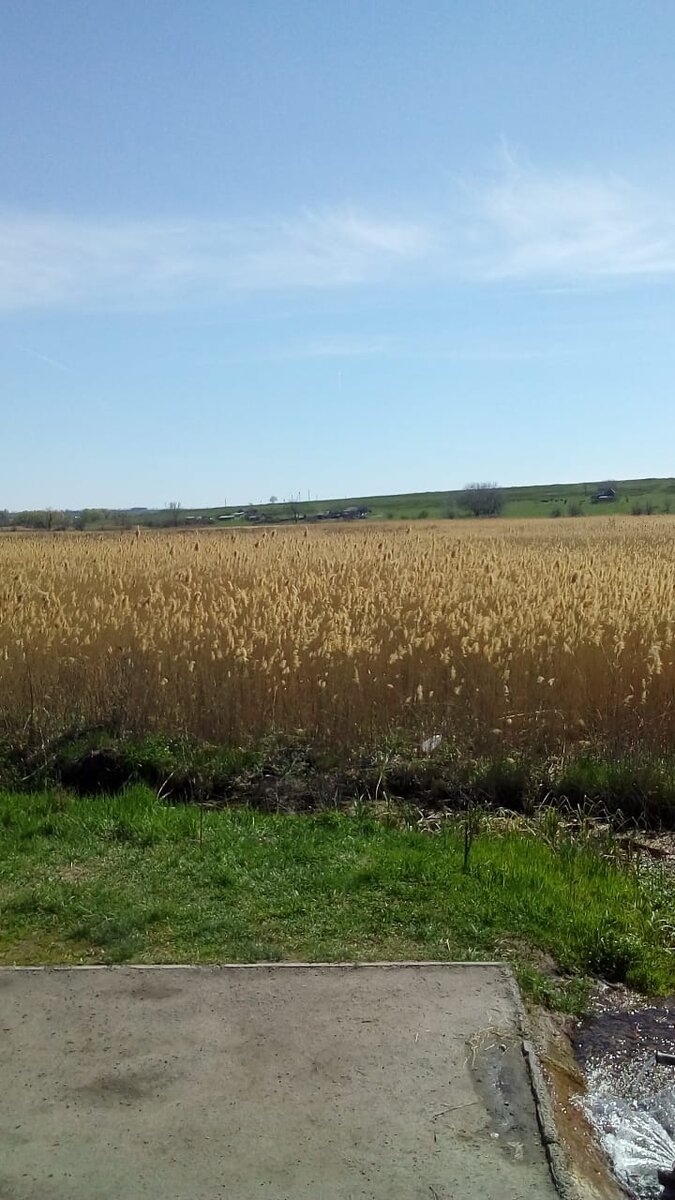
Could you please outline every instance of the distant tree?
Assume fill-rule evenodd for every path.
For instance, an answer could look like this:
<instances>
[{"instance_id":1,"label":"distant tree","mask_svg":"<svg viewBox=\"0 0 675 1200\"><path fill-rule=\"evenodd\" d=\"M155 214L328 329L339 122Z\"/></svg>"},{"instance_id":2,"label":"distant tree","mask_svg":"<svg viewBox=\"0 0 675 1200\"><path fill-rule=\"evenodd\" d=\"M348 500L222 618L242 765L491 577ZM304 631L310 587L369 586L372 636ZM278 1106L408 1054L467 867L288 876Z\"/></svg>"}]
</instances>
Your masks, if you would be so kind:
<instances>
[{"instance_id":1,"label":"distant tree","mask_svg":"<svg viewBox=\"0 0 675 1200\"><path fill-rule=\"evenodd\" d=\"M32 511L23 511L16 514L16 524L20 526L35 529L47 529L47 512L39 510Z\"/></svg>"},{"instance_id":2,"label":"distant tree","mask_svg":"<svg viewBox=\"0 0 675 1200\"><path fill-rule=\"evenodd\" d=\"M503 495L497 484L492 482L470 483L465 487L460 496L460 505L474 516L478 517L487 516L498 516L503 509L504 501Z\"/></svg>"},{"instance_id":3,"label":"distant tree","mask_svg":"<svg viewBox=\"0 0 675 1200\"><path fill-rule=\"evenodd\" d=\"M271 495L269 498L269 503L271 504L275 504L279 501L275 495Z\"/></svg>"},{"instance_id":4,"label":"distant tree","mask_svg":"<svg viewBox=\"0 0 675 1200\"><path fill-rule=\"evenodd\" d=\"M180 521L181 505L180 501L171 501L167 504L168 518L168 523L176 527L177 527Z\"/></svg>"},{"instance_id":5,"label":"distant tree","mask_svg":"<svg viewBox=\"0 0 675 1200\"><path fill-rule=\"evenodd\" d=\"M57 530L62 532L71 529L73 526L73 521L72 514L66 511L56 511L52 513L52 529Z\"/></svg>"},{"instance_id":6,"label":"distant tree","mask_svg":"<svg viewBox=\"0 0 675 1200\"><path fill-rule=\"evenodd\" d=\"M105 511L101 509L91 508L87 508L80 511L75 520L75 527L79 530L83 530L89 527L101 527L105 519Z\"/></svg>"}]
</instances>

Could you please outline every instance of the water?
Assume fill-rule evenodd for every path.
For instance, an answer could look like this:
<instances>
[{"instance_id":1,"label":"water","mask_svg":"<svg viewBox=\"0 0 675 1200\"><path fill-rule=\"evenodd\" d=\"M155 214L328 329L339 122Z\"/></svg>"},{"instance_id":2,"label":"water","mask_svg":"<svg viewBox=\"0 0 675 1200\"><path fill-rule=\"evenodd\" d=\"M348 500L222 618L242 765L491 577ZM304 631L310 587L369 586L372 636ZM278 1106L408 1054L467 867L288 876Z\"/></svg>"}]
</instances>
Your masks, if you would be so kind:
<instances>
[{"instance_id":1,"label":"water","mask_svg":"<svg viewBox=\"0 0 675 1200\"><path fill-rule=\"evenodd\" d=\"M654 1053L658 1048L672 1053L675 1048L674 1012L670 1004L638 1011L606 1013L583 1026L575 1040L577 1053L583 1065L587 1082L587 1093L579 1102L591 1123L620 1183L638 1200L654 1200L662 1193L657 1177L657 1169L671 1169L675 1161L675 1068L656 1064Z\"/></svg>"},{"instance_id":2,"label":"water","mask_svg":"<svg viewBox=\"0 0 675 1200\"><path fill-rule=\"evenodd\" d=\"M589 1093L582 1101L582 1107L597 1133L599 1140L613 1167L614 1173L623 1186L640 1200L651 1200L661 1195L656 1170L666 1167L670 1169L675 1161L675 1094L671 1089L641 1101L631 1101L599 1091Z\"/></svg>"}]
</instances>

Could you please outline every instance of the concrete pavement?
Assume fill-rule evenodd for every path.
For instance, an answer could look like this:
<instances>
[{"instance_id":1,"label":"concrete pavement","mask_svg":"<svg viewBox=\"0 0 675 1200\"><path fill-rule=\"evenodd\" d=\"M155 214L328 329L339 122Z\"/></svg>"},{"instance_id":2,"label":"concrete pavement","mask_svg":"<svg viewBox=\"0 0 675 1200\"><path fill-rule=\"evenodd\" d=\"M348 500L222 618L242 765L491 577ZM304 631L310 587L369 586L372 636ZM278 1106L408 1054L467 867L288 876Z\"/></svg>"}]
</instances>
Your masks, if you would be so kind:
<instances>
[{"instance_id":1,"label":"concrete pavement","mask_svg":"<svg viewBox=\"0 0 675 1200\"><path fill-rule=\"evenodd\" d=\"M275 966L0 970L0 1200L361 1200L551 1200L555 1195L540 1137L520 1039L517 997L510 972L501 966L437 964L334 966Z\"/></svg>"}]
</instances>

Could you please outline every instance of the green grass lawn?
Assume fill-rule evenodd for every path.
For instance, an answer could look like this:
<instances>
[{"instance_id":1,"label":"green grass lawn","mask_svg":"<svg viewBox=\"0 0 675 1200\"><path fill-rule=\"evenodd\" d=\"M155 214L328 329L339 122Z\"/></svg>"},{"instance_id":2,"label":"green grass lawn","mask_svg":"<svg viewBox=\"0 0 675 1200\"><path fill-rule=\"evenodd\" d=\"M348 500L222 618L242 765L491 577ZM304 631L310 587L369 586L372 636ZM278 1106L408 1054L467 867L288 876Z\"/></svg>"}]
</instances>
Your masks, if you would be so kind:
<instances>
[{"instance_id":1,"label":"green grass lawn","mask_svg":"<svg viewBox=\"0 0 675 1200\"><path fill-rule=\"evenodd\" d=\"M218 810L164 805L149 788L135 787L116 797L81 798L57 791L35 795L0 793L0 960L1 964L254 961L258 960L507 959L514 962L521 981L535 998L574 1010L582 1006L585 983L593 975L626 982L648 993L675 989L675 970L667 936L675 921L675 886L664 871L620 863L606 840L571 840L552 813L530 830L516 822L483 828L476 836L465 872L462 819L450 820L439 834L389 825L368 814L271 815L240 808Z\"/></svg>"}]
</instances>

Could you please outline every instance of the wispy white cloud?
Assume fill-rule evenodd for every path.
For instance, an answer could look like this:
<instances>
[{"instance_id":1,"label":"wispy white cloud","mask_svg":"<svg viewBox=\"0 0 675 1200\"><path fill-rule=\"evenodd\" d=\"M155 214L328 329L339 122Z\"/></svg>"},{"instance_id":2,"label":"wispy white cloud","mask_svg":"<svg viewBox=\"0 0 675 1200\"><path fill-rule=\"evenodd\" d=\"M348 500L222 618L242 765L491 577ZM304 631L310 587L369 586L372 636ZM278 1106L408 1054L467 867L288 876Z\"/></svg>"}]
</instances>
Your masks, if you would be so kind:
<instances>
[{"instance_id":1,"label":"wispy white cloud","mask_svg":"<svg viewBox=\"0 0 675 1200\"><path fill-rule=\"evenodd\" d=\"M22 345L16 345L18 350L29 357L55 368L63 372L71 372L72 368L67 364L51 356L44 354Z\"/></svg>"},{"instance_id":2,"label":"wispy white cloud","mask_svg":"<svg viewBox=\"0 0 675 1200\"><path fill-rule=\"evenodd\" d=\"M406 220L347 208L305 213L288 220L85 221L54 217L0 214L0 311L47 308L140 309L213 302L231 293L280 289L330 289L373 283L443 281L458 283L530 282L548 290L584 289L595 282L675 275L675 206L667 188L659 192L639 187L618 175L542 171L504 151L498 172L465 183L442 211ZM337 356L345 351L317 347L316 355Z\"/></svg>"},{"instance_id":3,"label":"wispy white cloud","mask_svg":"<svg viewBox=\"0 0 675 1200\"><path fill-rule=\"evenodd\" d=\"M256 343L238 351L229 351L200 360L201 366L210 366L254 361L279 362L288 362L310 360L338 360L373 357L392 354L392 342L386 336L337 333L303 339L278 341L267 344Z\"/></svg>"},{"instance_id":4,"label":"wispy white cloud","mask_svg":"<svg viewBox=\"0 0 675 1200\"><path fill-rule=\"evenodd\" d=\"M492 346L488 344L455 348L422 347L414 352L414 356L427 360L443 360L459 362L521 363L560 357L569 352L557 345L545 348L531 348L527 346L523 348Z\"/></svg>"},{"instance_id":5,"label":"wispy white cloud","mask_svg":"<svg viewBox=\"0 0 675 1200\"><path fill-rule=\"evenodd\" d=\"M380 355L391 350L389 339L383 337L334 336L311 339L303 343L289 346L279 353L284 357L304 359L329 359L360 358Z\"/></svg>"},{"instance_id":6,"label":"wispy white cloud","mask_svg":"<svg viewBox=\"0 0 675 1200\"><path fill-rule=\"evenodd\" d=\"M610 278L665 275L675 273L675 197L648 192L615 175L604 176L582 173L544 172L507 156L498 176L467 189L470 212L467 266L470 274L489 279L537 279L567 283Z\"/></svg>"},{"instance_id":7,"label":"wispy white cloud","mask_svg":"<svg viewBox=\"0 0 675 1200\"><path fill-rule=\"evenodd\" d=\"M109 308L171 304L188 299L213 299L226 292L264 289L337 287L384 279L425 258L432 246L432 232L421 223L367 217L349 209L325 213L307 213L293 221L264 222L206 221L85 222L51 217L0 216L0 310L87 305Z\"/></svg>"}]
</instances>

